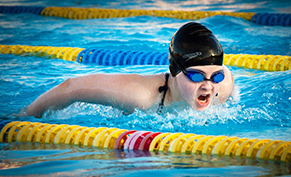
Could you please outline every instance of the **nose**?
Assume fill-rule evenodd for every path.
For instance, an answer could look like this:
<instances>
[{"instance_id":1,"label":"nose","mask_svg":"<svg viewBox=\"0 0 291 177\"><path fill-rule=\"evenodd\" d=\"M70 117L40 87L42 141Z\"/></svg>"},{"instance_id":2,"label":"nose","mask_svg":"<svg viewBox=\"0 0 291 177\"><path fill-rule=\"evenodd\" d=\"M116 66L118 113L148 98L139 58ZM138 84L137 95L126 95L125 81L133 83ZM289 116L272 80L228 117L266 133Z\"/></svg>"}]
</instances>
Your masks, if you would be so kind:
<instances>
[{"instance_id":1,"label":"nose","mask_svg":"<svg viewBox=\"0 0 291 177\"><path fill-rule=\"evenodd\" d=\"M212 87L211 81L202 81L200 88L201 89L205 91L209 91L213 88Z\"/></svg>"}]
</instances>

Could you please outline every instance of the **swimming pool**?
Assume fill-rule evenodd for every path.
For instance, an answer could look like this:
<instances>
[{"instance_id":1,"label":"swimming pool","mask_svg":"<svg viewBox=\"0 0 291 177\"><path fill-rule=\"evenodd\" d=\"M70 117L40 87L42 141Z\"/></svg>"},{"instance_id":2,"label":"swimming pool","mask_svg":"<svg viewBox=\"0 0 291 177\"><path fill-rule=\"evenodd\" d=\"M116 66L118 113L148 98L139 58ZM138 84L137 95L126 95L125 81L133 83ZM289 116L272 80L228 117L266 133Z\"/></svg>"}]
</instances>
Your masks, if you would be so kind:
<instances>
[{"instance_id":1,"label":"swimming pool","mask_svg":"<svg viewBox=\"0 0 291 177\"><path fill-rule=\"evenodd\" d=\"M49 111L40 119L29 117L18 118L11 115L26 106L42 93L62 82L67 78L97 73L132 73L151 74L169 71L167 66L140 65L124 66L107 66L87 65L61 60L40 58L31 56L1 55L0 63L1 71L0 107L1 121L4 125L7 121L24 121L76 125L92 127L114 127L132 130L139 130L161 132L178 132L208 135L220 135L264 139L291 141L291 130L290 126L291 110L291 86L290 71L267 72L236 67L229 67L234 74L236 86L241 92L232 102L228 102L224 107L212 107L209 112L197 112L185 107L183 111L160 115L153 113L147 114L137 110L133 114L125 116L118 110L108 107L84 103L76 103L63 110L57 111ZM290 163L280 163L255 159L222 156L190 155L151 152L110 150L66 145L57 145L30 143L1 143L0 159L1 175L55 175L66 176L70 175L131 176L143 175L192 176L229 176L290 175ZM167 51L171 37L178 27L189 20L146 16L119 18L74 20L30 14L0 14L0 44L9 45L55 46L120 50L152 51L161 52ZM291 34L290 27L259 25L240 18L225 16L215 16L198 20L210 28L220 41L226 54L238 54L291 55ZM91 7L95 8L144 9L210 10L215 11L220 10L242 12L258 12L289 13L291 6L289 1L274 2L270 1L205 1L201 3L194 1L108 1L104 2L88 1L40 1L36 2L24 1L3 1L1 5Z\"/></svg>"}]
</instances>

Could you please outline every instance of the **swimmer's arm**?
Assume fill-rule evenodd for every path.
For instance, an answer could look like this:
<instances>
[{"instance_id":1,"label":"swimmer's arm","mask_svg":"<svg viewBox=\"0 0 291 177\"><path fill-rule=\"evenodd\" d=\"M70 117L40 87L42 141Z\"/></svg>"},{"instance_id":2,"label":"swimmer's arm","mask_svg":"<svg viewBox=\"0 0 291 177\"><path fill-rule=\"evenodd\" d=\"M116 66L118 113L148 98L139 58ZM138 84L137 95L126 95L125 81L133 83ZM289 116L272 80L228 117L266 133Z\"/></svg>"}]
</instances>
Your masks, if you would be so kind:
<instances>
[{"instance_id":1,"label":"swimmer's arm","mask_svg":"<svg viewBox=\"0 0 291 177\"><path fill-rule=\"evenodd\" d=\"M234 81L233 76L230 70L224 65L223 64L223 69L225 74L225 78L222 82L222 84L218 94L219 101L223 104L226 102L232 92L233 88Z\"/></svg>"},{"instance_id":2,"label":"swimmer's arm","mask_svg":"<svg viewBox=\"0 0 291 177\"><path fill-rule=\"evenodd\" d=\"M27 107L25 111L25 115L29 116L33 116L38 118L41 117L44 112L49 109L60 109L65 107L68 106L73 103L73 97L71 96L72 92L71 93L68 91L71 85L71 80L73 79L68 79L59 85L49 90L41 95Z\"/></svg>"},{"instance_id":3,"label":"swimmer's arm","mask_svg":"<svg viewBox=\"0 0 291 177\"><path fill-rule=\"evenodd\" d=\"M150 106L155 101L156 95L151 94L157 92L152 89L156 89L156 86L148 87L148 82L152 81L146 77L134 74L128 75L116 75L98 74L68 79L61 84L57 86L46 92L40 96L26 108L26 113L28 116L41 117L44 112L49 109L60 109L64 108L77 101L101 104L108 105L124 110L128 112L133 112L135 108L145 109Z\"/></svg>"}]
</instances>

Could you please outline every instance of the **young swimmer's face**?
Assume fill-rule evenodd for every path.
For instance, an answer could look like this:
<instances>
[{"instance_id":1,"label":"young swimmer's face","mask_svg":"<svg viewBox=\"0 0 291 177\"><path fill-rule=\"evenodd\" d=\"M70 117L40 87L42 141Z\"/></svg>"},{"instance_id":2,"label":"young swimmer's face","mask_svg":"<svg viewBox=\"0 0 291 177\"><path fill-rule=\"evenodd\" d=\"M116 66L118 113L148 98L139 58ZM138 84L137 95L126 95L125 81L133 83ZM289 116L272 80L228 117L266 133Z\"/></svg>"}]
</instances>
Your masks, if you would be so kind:
<instances>
[{"instance_id":1,"label":"young swimmer's face","mask_svg":"<svg viewBox=\"0 0 291 177\"><path fill-rule=\"evenodd\" d=\"M178 87L178 88L183 99L194 109L199 111L203 111L207 109L210 106L214 96L217 94L221 86L221 82L219 83L214 83L211 81L192 82L187 78L183 72L181 72L176 76ZM206 79L210 79L213 73L223 70L222 66L211 65L209 66L195 66L187 68L186 70L192 70L190 69L202 71L205 75Z\"/></svg>"}]
</instances>

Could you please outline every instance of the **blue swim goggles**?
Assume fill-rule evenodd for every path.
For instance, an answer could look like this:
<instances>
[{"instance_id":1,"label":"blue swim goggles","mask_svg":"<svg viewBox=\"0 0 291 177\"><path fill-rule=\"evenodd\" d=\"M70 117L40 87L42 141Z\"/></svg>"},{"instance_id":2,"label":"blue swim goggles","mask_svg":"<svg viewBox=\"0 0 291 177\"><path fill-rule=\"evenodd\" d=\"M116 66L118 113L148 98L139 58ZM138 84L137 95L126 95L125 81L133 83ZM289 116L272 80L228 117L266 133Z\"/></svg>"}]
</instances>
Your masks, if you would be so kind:
<instances>
[{"instance_id":1,"label":"blue swim goggles","mask_svg":"<svg viewBox=\"0 0 291 177\"><path fill-rule=\"evenodd\" d=\"M201 71L192 69L187 69L189 70L183 70L184 75L190 80L190 81L195 82L210 81L214 83L219 83L223 81L225 76L224 77L224 73L223 70L218 71L212 74L209 80L205 77L205 73Z\"/></svg>"}]
</instances>

